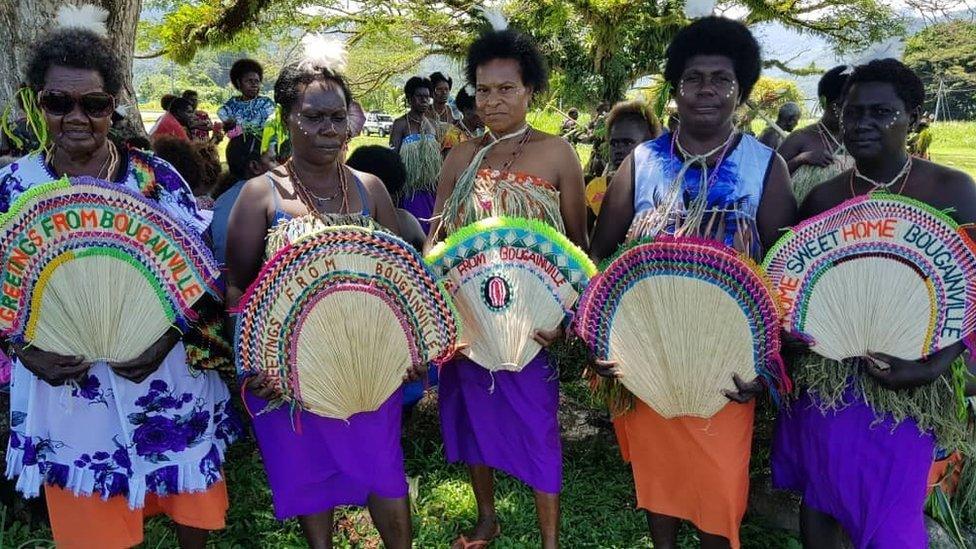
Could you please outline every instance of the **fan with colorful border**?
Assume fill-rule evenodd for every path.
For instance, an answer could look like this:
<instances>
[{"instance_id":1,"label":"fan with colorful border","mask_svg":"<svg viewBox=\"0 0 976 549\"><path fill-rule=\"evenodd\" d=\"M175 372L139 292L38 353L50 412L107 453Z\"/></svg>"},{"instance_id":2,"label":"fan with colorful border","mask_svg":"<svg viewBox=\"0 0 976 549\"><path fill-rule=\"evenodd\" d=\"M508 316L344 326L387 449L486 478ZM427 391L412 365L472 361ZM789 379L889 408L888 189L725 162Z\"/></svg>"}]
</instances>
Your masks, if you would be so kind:
<instances>
[{"instance_id":1,"label":"fan with colorful border","mask_svg":"<svg viewBox=\"0 0 976 549\"><path fill-rule=\"evenodd\" d=\"M237 368L242 374L265 373L287 403L324 417L346 419L355 414L378 409L402 383L402 378L411 366L446 359L454 350L459 328L449 295L426 267L421 257L402 239L379 230L353 226L325 227L286 246L268 261L241 300L237 329Z\"/></svg>"},{"instance_id":2,"label":"fan with colorful border","mask_svg":"<svg viewBox=\"0 0 976 549\"><path fill-rule=\"evenodd\" d=\"M206 292L221 298L222 292L218 285L219 269L204 241L161 207L131 189L96 179L83 177L36 186L23 193L0 218L0 263L3 267L3 286L0 295L0 333L56 354L82 356L87 361L124 362L138 357L174 325L185 332L196 316L191 308Z\"/></svg>"},{"instance_id":3,"label":"fan with colorful border","mask_svg":"<svg viewBox=\"0 0 976 549\"><path fill-rule=\"evenodd\" d=\"M723 390L734 391L733 374L748 382L759 376L777 393L791 390L780 355L780 329L776 300L767 281L753 261L732 249L709 240L661 236L653 240L641 240L631 244L608 261L602 273L592 280L581 298L574 324L576 332L585 340L598 359L615 361L622 375L620 381L626 389L667 419L682 416L711 417L729 402Z\"/></svg>"},{"instance_id":4,"label":"fan with colorful border","mask_svg":"<svg viewBox=\"0 0 976 549\"><path fill-rule=\"evenodd\" d=\"M464 326L461 352L489 371L519 371L540 352L541 347L533 338L534 331L555 329L567 317L596 268L583 251L557 230L540 221L509 217L492 217L463 227L430 251L425 260L446 279Z\"/></svg>"},{"instance_id":5,"label":"fan with colorful border","mask_svg":"<svg viewBox=\"0 0 976 549\"><path fill-rule=\"evenodd\" d=\"M768 253L764 266L784 306L786 328L809 343L813 352L837 361L881 352L906 360L915 360L960 341L976 328L976 244L947 214L916 200L887 192L857 197L794 227Z\"/></svg>"}]
</instances>

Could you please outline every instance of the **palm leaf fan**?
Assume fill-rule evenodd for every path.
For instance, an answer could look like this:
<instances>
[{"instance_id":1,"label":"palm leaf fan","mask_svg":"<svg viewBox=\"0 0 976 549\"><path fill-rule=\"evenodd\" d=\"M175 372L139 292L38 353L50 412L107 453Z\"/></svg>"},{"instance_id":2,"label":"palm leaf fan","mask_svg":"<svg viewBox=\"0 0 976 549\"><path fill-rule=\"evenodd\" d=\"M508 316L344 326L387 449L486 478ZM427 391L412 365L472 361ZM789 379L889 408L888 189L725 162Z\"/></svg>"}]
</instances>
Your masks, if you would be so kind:
<instances>
[{"instance_id":1,"label":"palm leaf fan","mask_svg":"<svg viewBox=\"0 0 976 549\"><path fill-rule=\"evenodd\" d=\"M785 327L810 343L813 351L833 360L861 357L876 351L912 361L960 341L976 328L976 288L972 283L976 274L976 245L948 215L916 200L888 193L875 193L850 200L793 228L770 250L764 264L785 308Z\"/></svg>"},{"instance_id":2,"label":"palm leaf fan","mask_svg":"<svg viewBox=\"0 0 976 549\"><path fill-rule=\"evenodd\" d=\"M64 179L37 186L22 194L0 219L0 258L4 274L3 289L0 295L0 330L3 334L57 354L82 356L88 361L124 362L138 357L174 325L185 332L196 316L191 308L204 294L223 296L217 284L220 269L203 240L157 204L124 187L91 178Z\"/></svg>"},{"instance_id":3,"label":"palm leaf fan","mask_svg":"<svg viewBox=\"0 0 976 549\"><path fill-rule=\"evenodd\" d=\"M590 277L596 273L596 268L586 255L562 234L543 222L519 218L495 217L479 221L462 228L431 250L425 261L446 278L464 327L463 354L490 371L520 371L542 349L532 338L537 329L555 329L571 310Z\"/></svg>"},{"instance_id":4,"label":"palm leaf fan","mask_svg":"<svg viewBox=\"0 0 976 549\"><path fill-rule=\"evenodd\" d=\"M707 239L664 237L640 240L621 250L591 282L580 300L574 324L576 332L586 341L597 358L616 361L622 374L621 382L625 388L667 419L679 416L711 417L729 402L722 390L734 390L733 373L748 382L760 375L774 391L786 392L791 388L780 357L778 310L774 294L755 263L732 249Z\"/></svg>"},{"instance_id":5,"label":"palm leaf fan","mask_svg":"<svg viewBox=\"0 0 976 549\"><path fill-rule=\"evenodd\" d=\"M324 417L346 419L355 414L378 409L402 383L402 377L411 365L446 359L455 347L459 327L448 294L425 266L421 257L405 241L379 230L353 226L325 227L286 246L267 262L242 299L237 328L237 366L242 374L264 372L294 409L303 409Z\"/></svg>"}]
</instances>

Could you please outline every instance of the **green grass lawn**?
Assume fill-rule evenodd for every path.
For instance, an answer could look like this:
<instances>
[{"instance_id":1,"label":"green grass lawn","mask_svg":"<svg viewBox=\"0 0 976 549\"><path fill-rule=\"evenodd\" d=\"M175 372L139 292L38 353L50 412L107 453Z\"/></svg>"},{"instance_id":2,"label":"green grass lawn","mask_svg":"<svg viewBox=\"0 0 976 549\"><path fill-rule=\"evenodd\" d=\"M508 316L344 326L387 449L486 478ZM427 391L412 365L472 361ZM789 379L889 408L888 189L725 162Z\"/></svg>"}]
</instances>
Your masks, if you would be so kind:
<instances>
[{"instance_id":1,"label":"green grass lawn","mask_svg":"<svg viewBox=\"0 0 976 549\"><path fill-rule=\"evenodd\" d=\"M564 484L561 533L565 548L635 548L651 546L643 513L636 511L630 469L622 462L609 424L564 444ZM472 526L477 513L465 469L444 463L436 406L430 399L422 403L405 426L403 439L407 473L414 481L413 519L416 548L446 548L458 533ZM271 499L260 458L252 439L237 443L229 452L226 471L231 503L227 529L211 536L212 547L305 547L305 543L296 520L280 523L273 518ZM531 492L512 478L499 474L496 482L497 505L504 535L492 547L512 549L537 546L535 510ZM337 548L379 548L379 538L365 510L348 508L337 514ZM744 547L799 548L796 538L782 531L773 529L747 518L742 531ZM45 528L31 530L21 523L7 524L0 538L0 548L50 547L50 532ZM145 548L173 548L177 542L169 520L156 518L147 521ZM576 372L563 377L576 379L564 382L564 406L577 410L585 407L586 391ZM681 534L681 548L697 547L696 534L687 527Z\"/></svg>"}]
</instances>

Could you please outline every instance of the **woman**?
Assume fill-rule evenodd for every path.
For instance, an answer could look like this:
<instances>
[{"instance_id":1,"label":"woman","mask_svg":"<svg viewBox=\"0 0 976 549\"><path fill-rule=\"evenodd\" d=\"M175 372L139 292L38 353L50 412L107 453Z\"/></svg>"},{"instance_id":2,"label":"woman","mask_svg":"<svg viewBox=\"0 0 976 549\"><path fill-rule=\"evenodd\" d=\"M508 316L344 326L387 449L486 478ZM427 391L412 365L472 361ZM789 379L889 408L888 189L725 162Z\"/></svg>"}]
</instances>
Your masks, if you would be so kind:
<instances>
[{"instance_id":1,"label":"woman","mask_svg":"<svg viewBox=\"0 0 976 549\"><path fill-rule=\"evenodd\" d=\"M230 79L233 86L242 94L230 99L218 109L217 115L223 123L223 128L229 139L247 133L261 138L265 124L274 115L275 107L274 101L267 97L259 96L263 79L263 68L258 62L251 59L240 59L233 64L230 71Z\"/></svg>"},{"instance_id":2,"label":"woman","mask_svg":"<svg viewBox=\"0 0 976 549\"><path fill-rule=\"evenodd\" d=\"M189 126L193 118L193 109L189 101L178 96L168 103L167 112L163 114L151 133L150 138L153 142L165 138L173 138L189 142Z\"/></svg>"},{"instance_id":3,"label":"woman","mask_svg":"<svg viewBox=\"0 0 976 549\"><path fill-rule=\"evenodd\" d=\"M842 64L826 72L821 78L818 84L818 96L823 113L818 122L790 134L777 150L787 163L791 173L794 193L798 202L802 202L812 188L850 168L853 162L841 142L840 129L840 113L844 97L843 93L851 67Z\"/></svg>"},{"instance_id":4,"label":"woman","mask_svg":"<svg viewBox=\"0 0 976 549\"><path fill-rule=\"evenodd\" d=\"M797 209L789 188L789 175L784 161L754 138L735 131L734 110L745 102L760 75L759 45L746 27L729 19L710 17L697 20L677 34L666 52L665 78L671 85L681 122L679 130L638 146L617 172L602 203L590 252L596 261L610 257L629 234L633 237L655 236L658 230L673 232L676 226L698 236L715 240L758 258L775 241L781 229L791 225ZM762 389L758 382L746 383L735 377L736 391L725 394L731 401L712 418L679 417L667 420L641 401L618 419L618 436L624 457L632 463L638 506L649 512L649 526L655 547L675 548L680 519L691 521L701 532L702 547L739 547L739 527L746 508L749 463L754 414L753 397ZM683 213L701 190L702 177L708 182L706 212L700 226L687 226ZM674 185L681 185L683 200L676 209L663 201ZM611 364L602 364L605 376L615 373Z\"/></svg>"},{"instance_id":5,"label":"woman","mask_svg":"<svg viewBox=\"0 0 976 549\"><path fill-rule=\"evenodd\" d=\"M618 102L608 114L606 124L609 141L610 162L602 176L593 179L587 184L586 192L588 211L588 226L592 228L598 214L609 183L615 173L638 145L647 141L658 137L661 133L661 125L650 106L641 100Z\"/></svg>"},{"instance_id":6,"label":"woman","mask_svg":"<svg viewBox=\"0 0 976 549\"><path fill-rule=\"evenodd\" d=\"M476 87L477 111L490 132L485 138L462 142L451 151L441 173L435 208L436 220L427 242L440 239L477 220L497 214L541 219L565 233L576 245L586 248L586 222L582 172L574 149L562 139L528 126L525 116L535 93L544 93L549 79L542 55L528 37L512 31L486 33L472 44L467 55L467 77ZM520 372L497 372L492 376L487 370L465 358L457 358L441 368L439 405L447 460L468 464L478 508L478 520L474 530L455 541L454 548L482 548L500 533L494 502L493 468L512 475L533 488L544 548L558 546L559 494L561 487L561 453L557 415L558 389L557 375L549 366L547 352L542 352ZM557 339L559 332L539 331L534 336L545 347ZM460 178L466 172L472 177Z\"/></svg>"},{"instance_id":7,"label":"woman","mask_svg":"<svg viewBox=\"0 0 976 549\"><path fill-rule=\"evenodd\" d=\"M228 306L237 306L246 288L254 281L263 262L289 241L290 229L312 216L328 224L378 224L399 233L395 208L381 181L374 176L348 168L342 161L342 151L351 137L349 110L352 98L343 76L322 56L309 51L306 58L283 69L275 85L275 98L292 145L292 159L284 165L246 182L232 210L227 230ZM367 505L386 547L407 549L411 542L410 510L400 437L402 394L398 391L376 411L356 414L346 422L301 412L302 434L296 433L287 406L267 411L254 417L254 426L271 487L276 518L283 520L297 516L309 545L314 548L332 547L333 508L345 505ZM251 411L262 411L275 396L261 374L247 380L245 401Z\"/></svg>"},{"instance_id":8,"label":"woman","mask_svg":"<svg viewBox=\"0 0 976 549\"><path fill-rule=\"evenodd\" d=\"M416 76L409 79L404 86L405 98L409 109L407 113L393 122L390 138L391 148L399 154L407 173L406 183L399 194L395 198L397 206L410 212L420 221L425 233L429 230L434 204L436 180L442 165L442 158L435 124L430 118L432 86L428 79Z\"/></svg>"},{"instance_id":9,"label":"woman","mask_svg":"<svg viewBox=\"0 0 976 549\"><path fill-rule=\"evenodd\" d=\"M844 366L828 361L799 361L793 365L793 379L801 391L799 399L780 417L773 448L773 484L802 493L801 530L805 547L840 547L839 524L856 547L926 547L928 543L923 513L928 474L936 441L952 446L950 437L970 441L965 422L957 420L951 383L944 383L949 364L963 352L961 342L937 352L923 360L908 361L877 354ZM902 194L947 213L959 224L976 223L976 188L972 179L962 172L909 156L906 146L909 132L922 112L924 85L913 71L895 59L883 59L857 67L848 79L841 116L844 145L855 161L854 167L814 188L801 206L800 218L814 217L850 199L879 189ZM906 409L916 411L902 421L896 421Z\"/></svg>"},{"instance_id":10,"label":"woman","mask_svg":"<svg viewBox=\"0 0 976 549\"><path fill-rule=\"evenodd\" d=\"M228 500L222 472L224 448L236 437L239 426L228 414L229 393L215 372L191 372L179 331L171 330L137 359L125 364L98 362L86 365L77 357L58 356L35 348L13 345L16 354L11 391L12 432L7 453L7 476L19 477L18 489L31 498L44 487L55 542L60 546L129 547L143 542L143 517L162 512L175 520L178 540L183 547L204 547L209 530L223 529ZM187 185L168 163L142 151L117 149L107 138L115 97L122 89L122 67L110 43L92 31L72 28L54 31L33 48L25 80L36 93L50 139L48 151L32 153L0 172L0 212L7 211L14 200L28 189L64 176L93 176L141 192L198 233L206 228Z\"/></svg>"}]
</instances>

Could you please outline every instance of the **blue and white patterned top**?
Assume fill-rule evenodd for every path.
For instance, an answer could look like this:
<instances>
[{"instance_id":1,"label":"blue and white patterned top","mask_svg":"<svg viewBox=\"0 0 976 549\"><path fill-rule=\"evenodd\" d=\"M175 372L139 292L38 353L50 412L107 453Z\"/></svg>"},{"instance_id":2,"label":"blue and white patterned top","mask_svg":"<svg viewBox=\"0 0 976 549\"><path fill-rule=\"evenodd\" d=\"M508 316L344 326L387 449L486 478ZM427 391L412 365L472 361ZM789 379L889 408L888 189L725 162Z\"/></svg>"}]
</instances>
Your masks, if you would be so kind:
<instances>
[{"instance_id":1,"label":"blue and white patterned top","mask_svg":"<svg viewBox=\"0 0 976 549\"><path fill-rule=\"evenodd\" d=\"M52 484L83 495L97 494L106 499L118 495L127 497L130 508L142 508L147 493L164 495L204 490L222 478L224 449L238 436L242 427L230 407L230 393L215 371L199 372L190 371L183 344L178 342L157 371L138 384L114 374L105 362L94 363L80 383L54 387L34 376L17 359L13 359L10 420L11 434L6 456L7 477L17 477L17 489L27 497L36 497L42 484ZM189 187L168 163L148 153L130 149L125 156L128 166L120 183L158 201L172 215L200 232L207 227L197 212ZM0 212L6 211L14 200L28 188L54 180L42 154L32 154L0 170Z\"/></svg>"},{"instance_id":2,"label":"blue and white patterned top","mask_svg":"<svg viewBox=\"0 0 976 549\"><path fill-rule=\"evenodd\" d=\"M217 115L224 122L233 119L241 126L244 131L260 137L267 122L275 113L275 104L273 100L264 96L259 96L251 100L243 100L238 97L233 97L217 110Z\"/></svg>"},{"instance_id":3,"label":"blue and white patterned top","mask_svg":"<svg viewBox=\"0 0 976 549\"><path fill-rule=\"evenodd\" d=\"M739 227L747 227L754 232L757 212L767 178L775 153L750 135L742 135L738 143L727 154L714 174L710 171L706 210L717 213L722 222L714 223L713 227L721 227L723 234L707 235L731 247L736 247ZM660 208L666 207L666 199L684 164L684 160L674 151L673 134L667 133L658 138L639 145L633 152L634 168L634 198L635 224L639 218L654 214ZM678 210L682 213L700 194L702 169L698 164L687 169L682 184L681 199ZM751 234L748 241L753 245L746 251L755 257L762 251L756 234ZM668 228L673 228L673 219Z\"/></svg>"}]
</instances>

